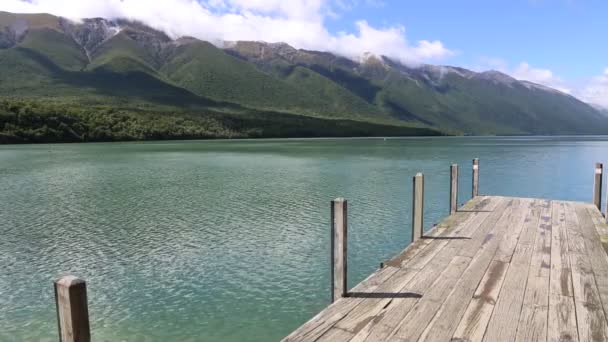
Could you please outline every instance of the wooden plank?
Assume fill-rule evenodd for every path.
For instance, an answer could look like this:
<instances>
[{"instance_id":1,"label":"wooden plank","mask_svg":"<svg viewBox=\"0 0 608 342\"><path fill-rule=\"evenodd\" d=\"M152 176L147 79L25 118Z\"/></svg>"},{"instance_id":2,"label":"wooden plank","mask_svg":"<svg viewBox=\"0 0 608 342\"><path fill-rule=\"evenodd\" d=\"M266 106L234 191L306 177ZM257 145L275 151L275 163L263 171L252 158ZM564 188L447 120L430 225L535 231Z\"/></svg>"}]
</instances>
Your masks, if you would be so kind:
<instances>
[{"instance_id":1,"label":"wooden plank","mask_svg":"<svg viewBox=\"0 0 608 342\"><path fill-rule=\"evenodd\" d=\"M354 307L362 302L363 298L352 298L346 297L338 300L316 315L299 328L283 339L283 341L314 341L333 326L335 323L347 315ZM373 273L367 278L352 289L353 292L372 292L400 269L395 267L387 266Z\"/></svg>"},{"instance_id":2,"label":"wooden plank","mask_svg":"<svg viewBox=\"0 0 608 342\"><path fill-rule=\"evenodd\" d=\"M364 341L379 341L387 339L396 330L403 319L418 302L418 298L412 297L395 299L390 306L377 316L380 317L370 322L370 326L359 332L355 338L365 337ZM441 273L446 267L462 249L467 248L468 239L458 239L454 240L450 240L450 245L442 249L430 263L421 270L413 281L400 292L413 293L417 293L426 296L426 292L430 289ZM475 230L472 239L482 239L487 236L488 231L495 227L496 223L505 213L505 209L510 207L513 201L507 201L501 198L497 207L493 212L488 212L484 213L485 219L478 224L479 228Z\"/></svg>"},{"instance_id":3,"label":"wooden plank","mask_svg":"<svg viewBox=\"0 0 608 342\"><path fill-rule=\"evenodd\" d=\"M589 204L590 205L579 204L582 206L586 209L591 217L592 221L595 226L597 232L600 236L600 237L604 236L608 236L608 223L604 221L604 216L597 210L595 210L595 207Z\"/></svg>"},{"instance_id":4,"label":"wooden plank","mask_svg":"<svg viewBox=\"0 0 608 342\"><path fill-rule=\"evenodd\" d=\"M550 201L543 201L541 205L540 220L536 232L536 236L528 273L528 277L520 318L517 329L516 341L547 341L549 297L550 267L551 259L552 221L552 205Z\"/></svg>"},{"instance_id":5,"label":"wooden plank","mask_svg":"<svg viewBox=\"0 0 608 342\"><path fill-rule=\"evenodd\" d=\"M459 324L461 318L467 309L480 282L493 259L495 259L499 246L505 235L518 235L522 231L527 214L532 214L531 209L528 207L529 201L522 201L519 207L513 213L511 217L503 217L496 226L491 236L485 242L478 251L470 265L459 280L454 290L445 301L431 323L427 327L420 340L431 341L443 341L448 340L453 335ZM511 225L502 222L515 222ZM531 229L529 229L532 234L535 232ZM513 221L510 220L515 217Z\"/></svg>"},{"instance_id":6,"label":"wooden plank","mask_svg":"<svg viewBox=\"0 0 608 342\"><path fill-rule=\"evenodd\" d=\"M569 254L575 253L578 254L586 254L585 237L580 229L577 217L575 211L572 206L569 202L564 202L565 214L564 229L568 235L568 250Z\"/></svg>"},{"instance_id":7,"label":"wooden plank","mask_svg":"<svg viewBox=\"0 0 608 342\"><path fill-rule=\"evenodd\" d=\"M527 269L525 265L512 265L508 269L498 301L494 309L488 325L487 331L484 337L483 341L500 341L502 337L506 341L514 340L516 336L516 331L521 311L524 292L527 280ZM527 249L527 254L531 254L531 250Z\"/></svg>"},{"instance_id":8,"label":"wooden plank","mask_svg":"<svg viewBox=\"0 0 608 342\"><path fill-rule=\"evenodd\" d=\"M381 315L381 312L390 305L394 299L399 297L400 290L415 277L418 272L417 270L401 269L389 279L382 284L372 293L355 293L350 295L355 296L362 296L365 300L360 304L346 316L335 324L332 328L319 339L316 341L348 341L356 334L366 327L369 322ZM416 294L412 293L403 295L419 296Z\"/></svg>"},{"instance_id":9,"label":"wooden plank","mask_svg":"<svg viewBox=\"0 0 608 342\"><path fill-rule=\"evenodd\" d=\"M454 221L458 221L460 216L478 212L491 211L495 209L498 202L506 200L506 197L498 196L479 196L466 202L457 213L446 217L436 226L440 228L445 227L450 227L455 226Z\"/></svg>"},{"instance_id":10,"label":"wooden plank","mask_svg":"<svg viewBox=\"0 0 608 342\"><path fill-rule=\"evenodd\" d=\"M579 341L578 337L576 315L576 310L574 304L573 297L562 296L562 295L551 293L549 299L549 313L547 337L547 341L570 341L574 342Z\"/></svg>"},{"instance_id":11,"label":"wooden plank","mask_svg":"<svg viewBox=\"0 0 608 342\"><path fill-rule=\"evenodd\" d=\"M588 258L588 256L575 253L569 254L572 267L572 272L574 297L579 338L580 341L604 341L608 340L608 329L595 281Z\"/></svg>"},{"instance_id":12,"label":"wooden plank","mask_svg":"<svg viewBox=\"0 0 608 342\"><path fill-rule=\"evenodd\" d=\"M488 324L487 330L483 340L486 341L511 341L515 339L521 313L531 260L533 248L529 243L517 244L509 265L498 300L495 306ZM540 218L537 222L539 226L541 222ZM546 206L546 203L541 203L541 206Z\"/></svg>"},{"instance_id":13,"label":"wooden plank","mask_svg":"<svg viewBox=\"0 0 608 342\"><path fill-rule=\"evenodd\" d=\"M473 231L465 231L453 237L456 239L446 239L448 244L423 270L446 266L447 262L441 262L449 257L448 262L456 256L462 256L472 258L480 248L484 243L489 241L493 235L491 230L495 229L502 218L511 215L519 202L517 199L512 201L502 201L494 211L488 213L484 216L479 216L474 219L475 224L472 224L465 228L469 229L475 227ZM422 287L411 287L409 290L417 291L425 289ZM408 265L417 265L416 260L412 260ZM469 253L474 249L475 253Z\"/></svg>"},{"instance_id":14,"label":"wooden plank","mask_svg":"<svg viewBox=\"0 0 608 342\"><path fill-rule=\"evenodd\" d=\"M433 258L442 250L440 249L450 244L452 244L452 248L457 248L468 239L471 239L472 236L486 219L490 216L490 212L494 211L493 209L489 212L483 211L474 213L465 220L462 223L451 229L451 231L436 239L428 238L434 240L435 248L429 248L418 255L417 258L409 260L400 264L404 267L419 269L423 268ZM455 244L453 243L457 239L462 239L461 243ZM484 237L480 235L477 239L477 241L482 241ZM506 202L502 202L504 207L508 206ZM459 212L452 216L457 216L461 213ZM501 202L496 201L496 205Z\"/></svg>"},{"instance_id":15,"label":"wooden plank","mask_svg":"<svg viewBox=\"0 0 608 342\"><path fill-rule=\"evenodd\" d=\"M588 205L586 208L588 214L591 218L591 222L595 227L595 232L590 228L589 228L586 240L588 246L587 250L591 257L591 263L595 277L596 283L603 306L605 315L608 319L608 256L605 251L605 246L599 234L601 234L607 226L598 210L595 209L592 205Z\"/></svg>"},{"instance_id":16,"label":"wooden plank","mask_svg":"<svg viewBox=\"0 0 608 342\"><path fill-rule=\"evenodd\" d=\"M426 255L420 255L410 263L404 264L409 268L424 268L424 272L420 272L416 275L416 279L412 284L408 284L407 288L401 289L400 293L406 295L394 298L383 307L383 311L379 312L372 310L366 310L365 320L359 320L358 328L362 328L357 333L357 339L363 339L370 335L375 325L383 316L388 316L384 313L393 307L402 312L396 316L394 311L390 313L390 316L402 317L405 316L404 310L412 306L417 300L420 295L435 281L437 277L446 266L454 255L455 250L449 249L444 251L441 255L434 253L435 259L426 258ZM490 212L483 212L476 215L474 220L464 222L470 222L467 227L479 226L485 217L489 216ZM454 234L449 234L441 242L447 244L450 240L451 235L458 234L458 228L451 231ZM432 261L432 264L425 267L426 264L420 264L420 260ZM343 326L341 321L337 326L349 329L353 327ZM369 322L369 324L363 326L362 322ZM357 311L362 310L362 307L357 307ZM369 317L371 312L376 317ZM398 322L393 322L394 327ZM384 330L382 333L387 334ZM378 339L377 335L374 339Z\"/></svg>"},{"instance_id":17,"label":"wooden plank","mask_svg":"<svg viewBox=\"0 0 608 342\"><path fill-rule=\"evenodd\" d=\"M595 208L591 206L588 206L587 209L588 212L591 217L593 223L599 236L599 239L605 252L608 253L608 224L605 219L599 211L595 210ZM606 208L608 208L608 200L607 203Z\"/></svg>"},{"instance_id":18,"label":"wooden plank","mask_svg":"<svg viewBox=\"0 0 608 342\"><path fill-rule=\"evenodd\" d=\"M496 253L491 264L478 287L473 297L468 304L462 318L455 317L455 321L459 321L453 337L454 340L473 341L481 341L491 316L503 284L504 278L507 272L509 264L498 259L505 254L499 255ZM521 235L521 241L525 241L528 245L533 238L538 224L540 212L540 208L532 203L530 203L530 209L525 216L517 215L513 215L502 221L507 234ZM524 208L528 207L529 202L523 202ZM518 222L510 226L509 222ZM501 243L507 240L501 238L500 239ZM518 230L517 225L523 227Z\"/></svg>"},{"instance_id":19,"label":"wooden plank","mask_svg":"<svg viewBox=\"0 0 608 342\"><path fill-rule=\"evenodd\" d=\"M508 263L493 260L478 287L461 320L452 338L453 341L481 341L484 334L493 309L498 297L508 267Z\"/></svg>"},{"instance_id":20,"label":"wooden plank","mask_svg":"<svg viewBox=\"0 0 608 342\"><path fill-rule=\"evenodd\" d=\"M565 225L565 204L562 202L552 201L552 227L551 250L550 288L550 293L563 296L573 297L570 262L568 256L569 251L567 233Z\"/></svg>"},{"instance_id":21,"label":"wooden plank","mask_svg":"<svg viewBox=\"0 0 608 342\"><path fill-rule=\"evenodd\" d=\"M423 265L450 241L450 237L470 237L470 235L488 215L498 207L501 203L505 203L505 200L501 198L489 198L477 200L477 198L467 203L468 210L459 212L449 217L429 232L426 233L423 239L417 241L404 250L401 254L386 262L386 265L398 267L419 268Z\"/></svg>"},{"instance_id":22,"label":"wooden plank","mask_svg":"<svg viewBox=\"0 0 608 342\"><path fill-rule=\"evenodd\" d=\"M529 234L525 234L521 240L520 235L521 230L514 231L512 234L505 234L496 254L495 259L500 261L509 263L514 254L515 249L519 244L519 249L524 247L531 249L533 248L532 244L535 242L535 236L536 226L530 226ZM532 217L537 217L539 209L538 206L543 206L547 204L544 202L534 201L529 204L532 210L536 210L536 215L529 217L522 215L518 217L513 217L508 221L501 223L503 224L518 227L522 227L519 221L521 220L532 219Z\"/></svg>"},{"instance_id":23,"label":"wooden plank","mask_svg":"<svg viewBox=\"0 0 608 342\"><path fill-rule=\"evenodd\" d=\"M442 274L436 280L421 300L419 300L405 317L400 325L390 339L396 341L416 341L420 337L424 330L423 329L431 320L447 295L451 292L463 273L470 263L472 259L468 257L455 256Z\"/></svg>"},{"instance_id":24,"label":"wooden plank","mask_svg":"<svg viewBox=\"0 0 608 342\"><path fill-rule=\"evenodd\" d=\"M593 271L589 255L586 249L584 253L569 253L570 262L572 269L573 290L579 339L581 341L604 341L608 340L608 326ZM585 209L568 202L566 205L566 223L571 222L572 225L568 227L568 240L577 243L576 240L583 238L583 244L585 244L585 235L590 231L595 229ZM590 243L588 247L593 247ZM574 239L570 238L574 235Z\"/></svg>"},{"instance_id":25,"label":"wooden plank","mask_svg":"<svg viewBox=\"0 0 608 342\"><path fill-rule=\"evenodd\" d=\"M562 202L552 201L552 216L551 263L549 293L549 309L548 320L547 341L578 341L578 333L576 325L575 308L573 296L570 260L568 256L568 241L565 223L565 204Z\"/></svg>"},{"instance_id":26,"label":"wooden plank","mask_svg":"<svg viewBox=\"0 0 608 342\"><path fill-rule=\"evenodd\" d=\"M531 201L527 199L511 199L511 205L504 209L504 216L495 216L499 218L492 224L498 226L497 232L504 228L511 226L518 228L522 227L519 223L527 218L526 217L528 206L530 205ZM476 239L472 239L469 243L468 248L462 250L459 255L471 257L477 253L477 251L490 241L494 235L494 227L490 227L491 228L485 236L481 236ZM515 244L509 247L507 246L503 246L504 241L499 244L499 247L502 251L500 255L505 256L509 253L507 249L511 250L510 254L515 246ZM515 235L515 243L521 230L517 230L515 234L507 234L501 237L501 239L510 239L507 235Z\"/></svg>"},{"instance_id":27,"label":"wooden plank","mask_svg":"<svg viewBox=\"0 0 608 342\"><path fill-rule=\"evenodd\" d=\"M431 288L433 284L441 275L441 271L447 271L447 266L449 263L450 258L445 257L445 253L438 255L438 260L443 261L446 266L442 269L429 264L429 267L419 271L415 279L398 293L408 293L413 295L396 298L363 327L362 329L358 331L354 338L361 341L381 341L387 339L392 333L398 325L419 300L419 296L424 296L426 292Z\"/></svg>"},{"instance_id":28,"label":"wooden plank","mask_svg":"<svg viewBox=\"0 0 608 342\"><path fill-rule=\"evenodd\" d=\"M413 309L395 334L397 338L407 338L439 341L449 339L457 327L459 319L463 315L467 305L470 301L475 290L491 261L497 249L503 233L507 231L508 225L501 223L510 221L511 216L504 217L484 236L480 234L479 239L483 238L482 243L468 242L458 255L469 254L464 252L475 248L470 246L471 243L479 247L473 256L466 270L455 279L453 284L449 283L450 279L441 285L448 287L450 286L454 289L448 293L439 291L436 295L432 295L432 290L416 304L422 309L417 310ZM523 217L528 210L527 202L523 200L520 205L511 211L510 215L522 218L518 220L523 226ZM426 326L425 330L421 333L411 331L416 325L418 330ZM514 226L515 231L521 230Z\"/></svg>"},{"instance_id":29,"label":"wooden plank","mask_svg":"<svg viewBox=\"0 0 608 342\"><path fill-rule=\"evenodd\" d=\"M535 240L534 241L534 249L530 266L531 272L530 277L544 277L549 279L550 273L552 238L552 203L549 201L543 201L541 215Z\"/></svg>"},{"instance_id":30,"label":"wooden plank","mask_svg":"<svg viewBox=\"0 0 608 342\"><path fill-rule=\"evenodd\" d=\"M529 276L526 287L526 291L523 304L517 329L516 341L526 342L531 341L547 341L549 298L549 277L545 277Z\"/></svg>"},{"instance_id":31,"label":"wooden plank","mask_svg":"<svg viewBox=\"0 0 608 342\"><path fill-rule=\"evenodd\" d=\"M449 263L454 255L446 253L448 248L441 253L432 262L429 266L418 272L417 277L398 293L411 294L403 297L396 298L380 312L362 329L357 334L355 338L359 340L372 341L379 341L388 338L402 320L418 301L420 297L425 295L427 291L431 289L433 284L443 272L447 271ZM443 267L439 267L438 264L443 264Z\"/></svg>"},{"instance_id":32,"label":"wooden plank","mask_svg":"<svg viewBox=\"0 0 608 342\"><path fill-rule=\"evenodd\" d=\"M355 334L349 331L338 328L334 326L329 330L322 336L314 341L319 342L324 341L337 342L341 342L350 341L354 338Z\"/></svg>"},{"instance_id":33,"label":"wooden plank","mask_svg":"<svg viewBox=\"0 0 608 342\"><path fill-rule=\"evenodd\" d=\"M374 293L362 294L355 294L367 299L358 306L347 316L335 325L336 328L349 331L356 333L361 329L370 318L376 316L380 311L388 306L394 298L398 298L401 290L417 275L418 271L410 269L402 268L389 279L379 286ZM417 296L417 294L412 293L411 296Z\"/></svg>"}]
</instances>

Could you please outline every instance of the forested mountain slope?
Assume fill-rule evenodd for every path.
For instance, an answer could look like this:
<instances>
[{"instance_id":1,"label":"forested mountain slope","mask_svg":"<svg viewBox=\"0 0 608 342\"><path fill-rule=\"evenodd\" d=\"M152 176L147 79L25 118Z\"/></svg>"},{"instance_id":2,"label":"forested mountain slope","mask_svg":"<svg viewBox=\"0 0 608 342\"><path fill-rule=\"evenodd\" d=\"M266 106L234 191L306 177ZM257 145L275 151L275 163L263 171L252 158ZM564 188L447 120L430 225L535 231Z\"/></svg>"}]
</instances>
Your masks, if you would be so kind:
<instances>
[{"instance_id":1,"label":"forested mountain slope","mask_svg":"<svg viewBox=\"0 0 608 342\"><path fill-rule=\"evenodd\" d=\"M608 132L608 119L596 109L564 93L532 83L519 81L495 71L479 73L460 68L428 65L409 67L382 56L367 55L357 62L325 52L299 50L282 43L244 42L226 42L221 48L188 36L174 39L164 33L139 23L124 20L88 19L77 22L45 14L16 14L0 12L0 139L4 142L29 141L77 141L176 138L387 135L452 134L591 134Z\"/></svg>"}]
</instances>

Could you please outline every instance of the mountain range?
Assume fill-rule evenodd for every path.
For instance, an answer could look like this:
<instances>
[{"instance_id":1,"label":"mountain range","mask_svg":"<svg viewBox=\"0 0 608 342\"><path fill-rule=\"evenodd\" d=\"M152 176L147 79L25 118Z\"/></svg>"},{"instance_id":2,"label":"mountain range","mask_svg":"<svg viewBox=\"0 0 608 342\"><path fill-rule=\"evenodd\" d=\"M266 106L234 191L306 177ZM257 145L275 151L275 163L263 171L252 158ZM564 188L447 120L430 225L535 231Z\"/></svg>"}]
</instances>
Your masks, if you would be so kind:
<instances>
[{"instance_id":1,"label":"mountain range","mask_svg":"<svg viewBox=\"0 0 608 342\"><path fill-rule=\"evenodd\" d=\"M245 41L225 42L216 45L191 37L174 38L143 24L126 20L84 19L77 22L47 14L17 14L0 12L0 142L97 141L112 140L310 136L362 136L464 134L600 134L608 132L608 117L599 110L565 93L534 83L518 80L497 71L476 72L458 67L427 65L407 66L387 57L368 54L356 61L330 53L297 49L286 44Z\"/></svg>"}]
</instances>

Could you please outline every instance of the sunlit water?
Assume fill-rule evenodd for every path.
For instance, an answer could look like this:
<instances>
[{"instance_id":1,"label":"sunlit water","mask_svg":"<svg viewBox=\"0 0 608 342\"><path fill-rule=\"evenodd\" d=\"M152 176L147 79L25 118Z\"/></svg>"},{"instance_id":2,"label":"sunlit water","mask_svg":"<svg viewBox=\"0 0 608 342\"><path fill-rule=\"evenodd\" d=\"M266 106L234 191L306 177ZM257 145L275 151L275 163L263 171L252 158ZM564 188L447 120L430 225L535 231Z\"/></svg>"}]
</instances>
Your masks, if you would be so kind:
<instances>
[{"instance_id":1,"label":"sunlit water","mask_svg":"<svg viewBox=\"0 0 608 342\"><path fill-rule=\"evenodd\" d=\"M229 141L0 146L0 340L58 340L52 286L52 280L70 272L88 281L90 317L95 341L273 341L281 338L329 304L329 200L342 195L349 200L349 282L351 287L410 242L411 177L420 170L426 177L425 223L427 230L448 212L449 164L460 163L460 203L471 198L471 157L481 158L481 193L589 201L591 197L594 161L608 161L608 137L542 137L534 138L430 138L375 140L301 140Z\"/></svg>"}]
</instances>

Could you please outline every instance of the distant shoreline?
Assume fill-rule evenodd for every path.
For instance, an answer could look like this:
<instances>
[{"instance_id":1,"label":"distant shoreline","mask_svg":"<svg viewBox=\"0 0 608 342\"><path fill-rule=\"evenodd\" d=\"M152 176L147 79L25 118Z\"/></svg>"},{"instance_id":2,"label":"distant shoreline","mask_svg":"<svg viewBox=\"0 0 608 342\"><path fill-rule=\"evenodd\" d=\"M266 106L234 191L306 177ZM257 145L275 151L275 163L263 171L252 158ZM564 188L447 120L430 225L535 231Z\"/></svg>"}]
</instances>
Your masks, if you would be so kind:
<instances>
[{"instance_id":1,"label":"distant shoreline","mask_svg":"<svg viewBox=\"0 0 608 342\"><path fill-rule=\"evenodd\" d=\"M583 134L577 135L443 135L411 136L362 136L340 137L284 137L262 138L218 138L196 139L176 139L154 140L136 140L114 141L98 141L76 142L52 142L30 143L26 142L22 143L0 143L0 147L5 146L42 145L60 145L83 144L153 144L186 143L223 142L262 142L266 141L270 142L285 141L322 141L345 140L387 140L411 140L434 139L481 139L504 138L543 138L554 139L573 138L577 139L590 138L608 138L608 135Z\"/></svg>"}]
</instances>

